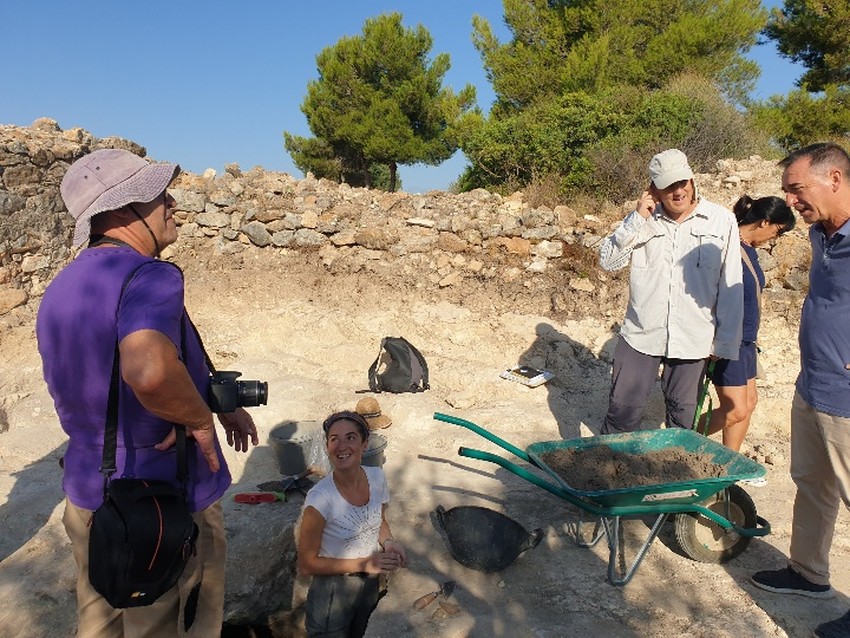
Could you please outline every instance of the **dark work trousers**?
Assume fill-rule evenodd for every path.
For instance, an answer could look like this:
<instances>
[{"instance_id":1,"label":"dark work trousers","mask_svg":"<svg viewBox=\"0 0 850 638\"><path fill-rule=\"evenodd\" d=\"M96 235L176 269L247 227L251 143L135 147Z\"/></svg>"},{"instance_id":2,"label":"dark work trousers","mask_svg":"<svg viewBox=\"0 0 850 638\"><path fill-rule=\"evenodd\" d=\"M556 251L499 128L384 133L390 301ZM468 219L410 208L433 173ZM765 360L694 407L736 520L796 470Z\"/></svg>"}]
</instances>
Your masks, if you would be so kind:
<instances>
[{"instance_id":1,"label":"dark work trousers","mask_svg":"<svg viewBox=\"0 0 850 638\"><path fill-rule=\"evenodd\" d=\"M635 350L621 336L614 352L611 390L609 397L609 407L601 430L602 434L637 431L641 429L641 423L646 402L657 379L659 366L663 364L662 380L662 391L665 399L667 427L692 428L700 387L704 379L706 364L706 359L674 359L661 356L646 355Z\"/></svg>"},{"instance_id":2,"label":"dark work trousers","mask_svg":"<svg viewBox=\"0 0 850 638\"><path fill-rule=\"evenodd\" d=\"M306 627L308 635L312 638L359 638L364 636L368 621L381 596L378 575L367 575L359 573L353 574L313 577L308 592L306 606Z\"/></svg>"}]
</instances>

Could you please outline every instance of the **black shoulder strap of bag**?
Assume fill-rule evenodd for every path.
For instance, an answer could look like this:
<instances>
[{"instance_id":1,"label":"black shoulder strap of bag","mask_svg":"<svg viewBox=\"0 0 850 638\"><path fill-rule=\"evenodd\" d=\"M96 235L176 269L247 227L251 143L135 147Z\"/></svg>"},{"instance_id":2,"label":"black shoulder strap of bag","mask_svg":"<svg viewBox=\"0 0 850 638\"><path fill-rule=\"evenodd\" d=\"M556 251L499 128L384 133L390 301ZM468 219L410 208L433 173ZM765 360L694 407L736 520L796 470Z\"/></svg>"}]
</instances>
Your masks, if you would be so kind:
<instances>
[{"instance_id":1,"label":"black shoulder strap of bag","mask_svg":"<svg viewBox=\"0 0 850 638\"><path fill-rule=\"evenodd\" d=\"M116 456L118 421L119 393L119 381L120 371L118 338L116 334L115 347L109 393L107 405L103 452L100 473L104 475L104 492L111 477L117 470ZM176 436L177 470L177 476L185 493L188 474L188 468L185 426L175 424ZM131 270L122 286L116 310L116 318L126 288L139 271L148 261ZM185 354L185 333L181 328L181 348Z\"/></svg>"}]
</instances>

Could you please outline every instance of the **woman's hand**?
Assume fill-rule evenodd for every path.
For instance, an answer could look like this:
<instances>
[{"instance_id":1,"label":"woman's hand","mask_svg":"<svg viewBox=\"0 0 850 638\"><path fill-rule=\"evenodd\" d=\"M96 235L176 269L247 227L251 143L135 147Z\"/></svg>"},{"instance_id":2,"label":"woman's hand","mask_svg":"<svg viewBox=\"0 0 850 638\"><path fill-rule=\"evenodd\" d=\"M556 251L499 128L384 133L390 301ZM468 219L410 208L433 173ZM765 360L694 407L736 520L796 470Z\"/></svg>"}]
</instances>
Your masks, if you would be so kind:
<instances>
[{"instance_id":1,"label":"woman's hand","mask_svg":"<svg viewBox=\"0 0 850 638\"><path fill-rule=\"evenodd\" d=\"M392 550L388 550L376 552L368 557L364 570L369 573L375 574L382 573L389 573L406 566L407 562L403 548L396 543ZM400 549L401 553L395 550Z\"/></svg>"},{"instance_id":2,"label":"woman's hand","mask_svg":"<svg viewBox=\"0 0 850 638\"><path fill-rule=\"evenodd\" d=\"M393 553L397 555L399 560L398 567L407 567L407 558L405 549L399 542L391 538L384 541L383 548L385 553Z\"/></svg>"}]
</instances>

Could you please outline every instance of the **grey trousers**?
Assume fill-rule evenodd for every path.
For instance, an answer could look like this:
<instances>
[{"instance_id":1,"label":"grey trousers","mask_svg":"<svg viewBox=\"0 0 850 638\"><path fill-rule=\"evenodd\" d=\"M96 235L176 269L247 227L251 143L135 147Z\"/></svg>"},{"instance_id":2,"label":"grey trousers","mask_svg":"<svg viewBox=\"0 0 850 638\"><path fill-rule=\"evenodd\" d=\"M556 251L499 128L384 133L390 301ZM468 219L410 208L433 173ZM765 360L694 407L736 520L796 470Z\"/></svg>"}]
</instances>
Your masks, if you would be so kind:
<instances>
[{"instance_id":1,"label":"grey trousers","mask_svg":"<svg viewBox=\"0 0 850 638\"><path fill-rule=\"evenodd\" d=\"M699 388L704 378L706 359L675 359L659 356L646 355L635 350L621 336L614 352L612 383L609 398L609 407L600 432L606 434L637 431L641 429L641 423L646 402L657 379L659 366L663 365L661 380L666 409L666 427L692 428L698 400Z\"/></svg>"},{"instance_id":2,"label":"grey trousers","mask_svg":"<svg viewBox=\"0 0 850 638\"><path fill-rule=\"evenodd\" d=\"M312 638L359 638L364 635L368 621L381 596L378 576L359 575L334 575L332 576L314 576L309 587L306 604L306 627L308 635Z\"/></svg>"}]
</instances>

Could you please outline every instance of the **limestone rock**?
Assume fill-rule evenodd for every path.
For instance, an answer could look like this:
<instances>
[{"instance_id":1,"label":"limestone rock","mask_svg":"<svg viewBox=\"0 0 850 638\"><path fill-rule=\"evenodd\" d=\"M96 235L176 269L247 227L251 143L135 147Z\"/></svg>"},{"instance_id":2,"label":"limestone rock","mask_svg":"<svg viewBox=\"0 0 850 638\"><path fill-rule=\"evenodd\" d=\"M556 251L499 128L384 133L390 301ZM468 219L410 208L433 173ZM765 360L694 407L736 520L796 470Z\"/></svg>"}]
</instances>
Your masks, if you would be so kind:
<instances>
[{"instance_id":1,"label":"limestone rock","mask_svg":"<svg viewBox=\"0 0 850 638\"><path fill-rule=\"evenodd\" d=\"M0 315L4 315L13 309L26 303L28 299L27 293L23 290L14 288L2 287L0 290Z\"/></svg>"}]
</instances>

